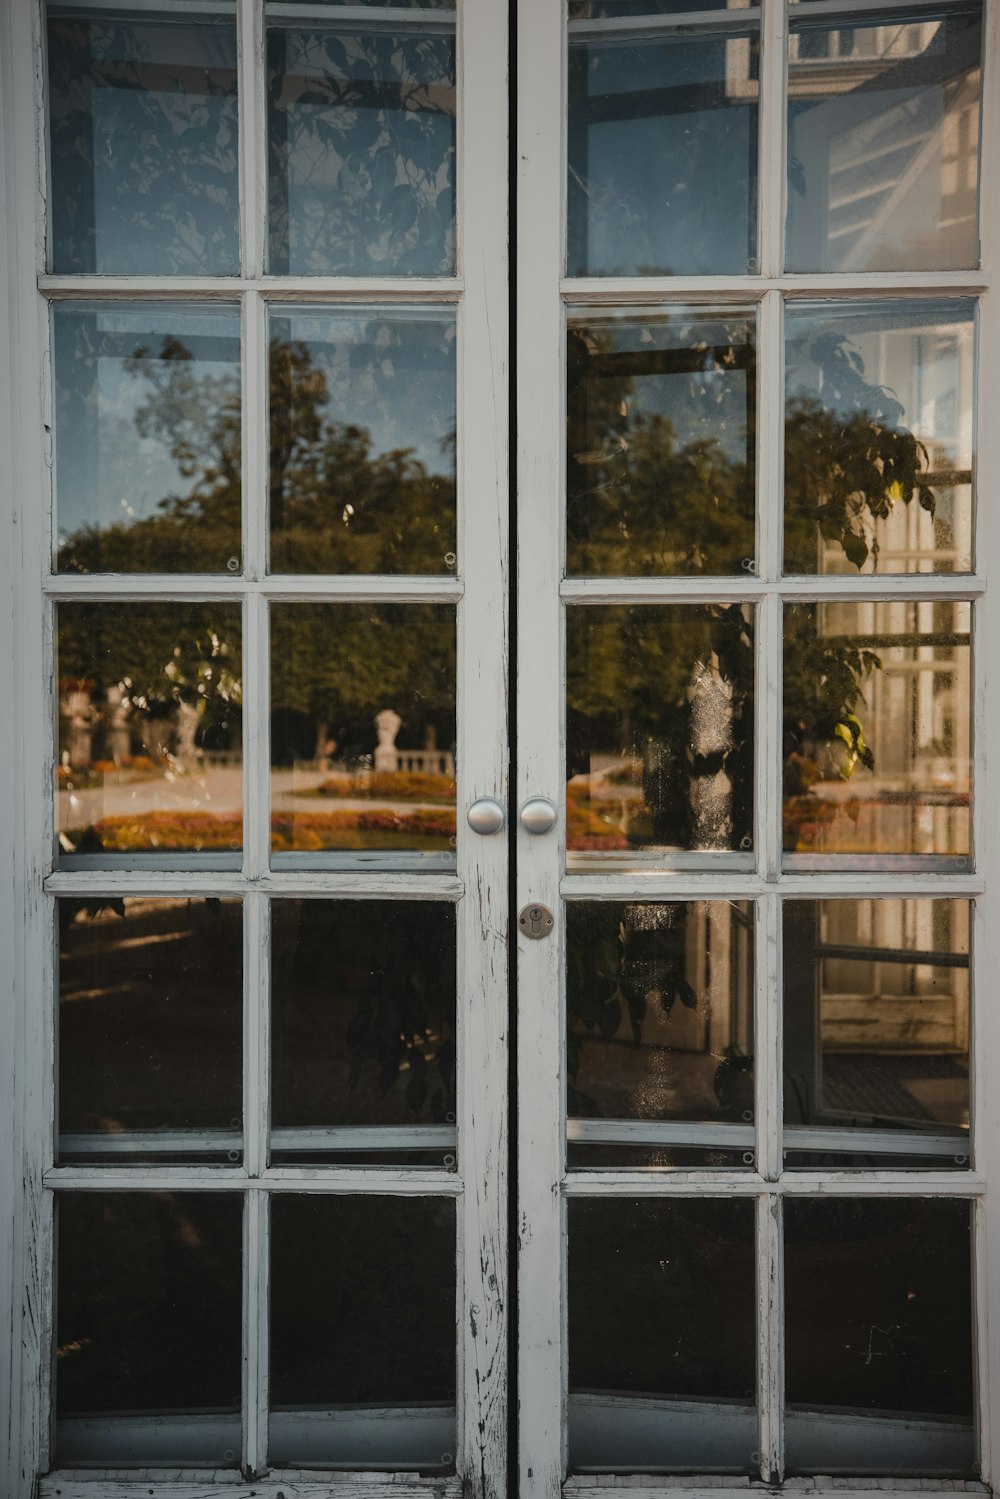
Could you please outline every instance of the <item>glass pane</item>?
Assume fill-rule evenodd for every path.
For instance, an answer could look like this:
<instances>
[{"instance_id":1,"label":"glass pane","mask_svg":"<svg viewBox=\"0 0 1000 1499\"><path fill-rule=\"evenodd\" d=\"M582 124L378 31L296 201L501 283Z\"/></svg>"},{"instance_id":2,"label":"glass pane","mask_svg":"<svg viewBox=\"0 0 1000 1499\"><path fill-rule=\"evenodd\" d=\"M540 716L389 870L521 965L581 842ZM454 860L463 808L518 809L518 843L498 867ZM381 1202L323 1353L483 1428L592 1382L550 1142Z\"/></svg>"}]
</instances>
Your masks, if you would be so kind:
<instances>
[{"instance_id":1,"label":"glass pane","mask_svg":"<svg viewBox=\"0 0 1000 1499\"><path fill-rule=\"evenodd\" d=\"M273 572L342 573L444 573L455 566L455 440L456 418L455 311L431 308L353 308L338 310L284 309L270 316L270 567Z\"/></svg>"},{"instance_id":2,"label":"glass pane","mask_svg":"<svg viewBox=\"0 0 1000 1499\"><path fill-rule=\"evenodd\" d=\"M644 1201L577 1199L568 1202L569 1463L585 1471L746 1471L756 1467L756 1302L754 1256L754 1204L750 1201L698 1199Z\"/></svg>"},{"instance_id":3,"label":"glass pane","mask_svg":"<svg viewBox=\"0 0 1000 1499\"><path fill-rule=\"evenodd\" d=\"M747 8L752 0L568 0L568 14L570 23L591 20L642 17L668 16L697 11L724 10L738 10Z\"/></svg>"},{"instance_id":4,"label":"glass pane","mask_svg":"<svg viewBox=\"0 0 1000 1499\"><path fill-rule=\"evenodd\" d=\"M701 311L677 306L668 312L601 312L569 319L567 360L567 571L571 574L735 574L753 570L755 549L755 452L756 396L755 324L752 311L744 309Z\"/></svg>"},{"instance_id":5,"label":"glass pane","mask_svg":"<svg viewBox=\"0 0 1000 1499\"><path fill-rule=\"evenodd\" d=\"M274 852L357 851L355 856L397 850L396 862L438 869L455 867L455 610L443 605L278 604L271 607L271 841Z\"/></svg>"},{"instance_id":6,"label":"glass pane","mask_svg":"<svg viewBox=\"0 0 1000 1499\"><path fill-rule=\"evenodd\" d=\"M741 273L756 269L757 161L759 51L756 33L650 33L649 27L623 28L612 37L583 23L569 33L568 113L568 272L571 276Z\"/></svg>"},{"instance_id":7,"label":"glass pane","mask_svg":"<svg viewBox=\"0 0 1000 1499\"><path fill-rule=\"evenodd\" d=\"M269 6L267 36L269 160L269 268L272 273L351 275L443 275L455 273L455 45L453 20L443 30L418 19L376 27L378 9L373 9L371 27L327 21L312 28L280 23L280 8Z\"/></svg>"},{"instance_id":8,"label":"glass pane","mask_svg":"<svg viewBox=\"0 0 1000 1499\"><path fill-rule=\"evenodd\" d=\"M412 1152L430 1153L428 1164L455 1165L456 1115L456 940L454 907L443 902L310 900L273 901L271 952L272 996L272 1160L288 1159L290 1153L312 1159L398 1151L403 1164L412 1163ZM428 1138L426 1125L437 1127Z\"/></svg>"},{"instance_id":9,"label":"glass pane","mask_svg":"<svg viewBox=\"0 0 1000 1499\"><path fill-rule=\"evenodd\" d=\"M974 1468L970 1207L967 1202L913 1198L890 1200L785 1198L786 1460L791 1472L970 1475Z\"/></svg>"},{"instance_id":10,"label":"glass pane","mask_svg":"<svg viewBox=\"0 0 1000 1499\"><path fill-rule=\"evenodd\" d=\"M787 270L830 271L954 269L978 265L978 182L981 7L971 4L934 11L894 12L853 25L793 24L789 38Z\"/></svg>"},{"instance_id":11,"label":"glass pane","mask_svg":"<svg viewBox=\"0 0 1000 1499\"><path fill-rule=\"evenodd\" d=\"M173 275L239 274L238 138L235 4L220 0L207 18L188 11L182 16L135 19L119 13L89 16L77 7L50 5L47 43L51 193L52 270L57 273Z\"/></svg>"},{"instance_id":12,"label":"glass pane","mask_svg":"<svg viewBox=\"0 0 1000 1499\"><path fill-rule=\"evenodd\" d=\"M952 868L968 867L971 835L971 789L970 604L942 600L922 602L805 603L785 606L784 683L784 845L787 855L840 856L841 867L896 867L904 855L919 869L932 860Z\"/></svg>"},{"instance_id":13,"label":"glass pane","mask_svg":"<svg viewBox=\"0 0 1000 1499\"><path fill-rule=\"evenodd\" d=\"M672 1165L674 1149L686 1158L694 1153L699 1166L729 1165L732 1151L747 1152L752 1165L754 1145L753 1000L753 906L748 902L692 901L669 903L570 902L566 908L567 974L567 1131L575 1165L606 1165L606 1147L660 1145L649 1164Z\"/></svg>"},{"instance_id":14,"label":"glass pane","mask_svg":"<svg viewBox=\"0 0 1000 1499\"><path fill-rule=\"evenodd\" d=\"M452 1468L455 1460L456 1338L456 1211L453 1199L328 1195L304 1196L274 1195L271 1208L271 1330L269 1457L270 1463L316 1463L335 1468Z\"/></svg>"},{"instance_id":15,"label":"glass pane","mask_svg":"<svg viewBox=\"0 0 1000 1499\"><path fill-rule=\"evenodd\" d=\"M58 1194L56 1384L56 1461L106 1466L119 1463L238 1465L240 1455L242 1194L207 1192L88 1192Z\"/></svg>"},{"instance_id":16,"label":"glass pane","mask_svg":"<svg viewBox=\"0 0 1000 1499\"><path fill-rule=\"evenodd\" d=\"M93 303L57 303L53 306L56 439L54 444L58 571L63 572L239 572L241 568L241 425L240 314L237 307L152 304L123 306Z\"/></svg>"},{"instance_id":17,"label":"glass pane","mask_svg":"<svg viewBox=\"0 0 1000 1499\"><path fill-rule=\"evenodd\" d=\"M114 898L99 896L59 900L59 1159L150 1157L173 1160L189 1155L239 1161L242 1154L242 1023L243 933L241 901L215 899Z\"/></svg>"},{"instance_id":18,"label":"glass pane","mask_svg":"<svg viewBox=\"0 0 1000 1499\"><path fill-rule=\"evenodd\" d=\"M969 1164L969 903L942 899L870 899L860 900L789 901L784 904L784 1105L786 1165L869 1166L871 1157L898 1155L897 1166L907 1166L914 1155L933 1156L940 1167Z\"/></svg>"},{"instance_id":19,"label":"glass pane","mask_svg":"<svg viewBox=\"0 0 1000 1499\"><path fill-rule=\"evenodd\" d=\"M239 605L194 601L187 603L62 603L58 605L58 747L56 824L63 853L239 850L242 836L241 663L242 630Z\"/></svg>"},{"instance_id":20,"label":"glass pane","mask_svg":"<svg viewBox=\"0 0 1000 1499\"><path fill-rule=\"evenodd\" d=\"M752 849L752 789L754 668L752 607L738 605L572 606L567 609L567 848L574 862L622 861L638 853L709 852Z\"/></svg>"},{"instance_id":21,"label":"glass pane","mask_svg":"<svg viewBox=\"0 0 1000 1499\"><path fill-rule=\"evenodd\" d=\"M862 573L969 572L972 564L973 397L974 303L967 300L792 305L786 311L784 571L795 573Z\"/></svg>"}]
</instances>

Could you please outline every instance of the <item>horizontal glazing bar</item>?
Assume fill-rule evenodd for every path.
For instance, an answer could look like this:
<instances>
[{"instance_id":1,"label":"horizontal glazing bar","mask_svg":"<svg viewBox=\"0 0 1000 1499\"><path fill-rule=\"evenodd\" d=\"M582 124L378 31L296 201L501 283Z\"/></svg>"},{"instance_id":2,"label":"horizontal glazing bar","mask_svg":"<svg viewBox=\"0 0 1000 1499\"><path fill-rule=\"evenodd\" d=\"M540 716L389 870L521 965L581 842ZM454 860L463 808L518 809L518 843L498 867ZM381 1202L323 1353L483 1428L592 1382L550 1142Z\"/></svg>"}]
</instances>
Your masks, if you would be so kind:
<instances>
[{"instance_id":1,"label":"horizontal glazing bar","mask_svg":"<svg viewBox=\"0 0 1000 1499\"><path fill-rule=\"evenodd\" d=\"M619 875L604 871L590 875L567 874L561 881L560 892L564 899L638 901L649 899L751 899L771 892L788 897L865 897L970 898L982 893L986 884L981 876L965 874L929 874L886 870L855 872L818 869L808 875L783 873L769 881L759 874L741 875L679 872L646 874L632 869Z\"/></svg>"},{"instance_id":2,"label":"horizontal glazing bar","mask_svg":"<svg viewBox=\"0 0 1000 1499\"><path fill-rule=\"evenodd\" d=\"M454 1149L457 1144L457 1131L453 1126L415 1126L398 1128L370 1128L332 1127L324 1129L273 1129L270 1142L274 1149L308 1152L337 1151L373 1152L439 1149ZM61 1155L114 1155L137 1154L162 1155L222 1153L243 1147L243 1130L195 1130L60 1134L59 1146Z\"/></svg>"},{"instance_id":3,"label":"horizontal glazing bar","mask_svg":"<svg viewBox=\"0 0 1000 1499\"><path fill-rule=\"evenodd\" d=\"M939 1499L970 1494L989 1494L993 1491L977 1481L885 1478L876 1481L853 1478L839 1481L834 1477L825 1477L820 1480L787 1478L780 1487L783 1494L807 1494L810 1499L842 1499L846 1493L853 1499L884 1499L888 1493L896 1499L927 1499L927 1495L938 1495ZM673 1479L667 1476L641 1484L642 1499L718 1499L719 1491L761 1493L760 1479L742 1478L731 1475L721 1478L710 1475L687 1475ZM588 1475L569 1476L563 1485L563 1493L578 1499L605 1499L609 1488L619 1487L619 1483L605 1483L598 1476Z\"/></svg>"},{"instance_id":4,"label":"horizontal glazing bar","mask_svg":"<svg viewBox=\"0 0 1000 1499\"><path fill-rule=\"evenodd\" d=\"M310 1193L428 1196L460 1196L464 1185L457 1173L429 1171L421 1168L273 1167L252 1179L246 1170L211 1166L143 1167L71 1167L51 1167L42 1178L47 1189L62 1191L161 1190L208 1191L257 1189L271 1191L294 1189Z\"/></svg>"},{"instance_id":5,"label":"horizontal glazing bar","mask_svg":"<svg viewBox=\"0 0 1000 1499\"><path fill-rule=\"evenodd\" d=\"M188 276L166 277L80 275L41 275L38 280L39 291L49 299L115 297L167 298L192 297L232 300L247 292L254 292L268 299L348 300L373 302L421 299L436 302L456 302L464 290L464 282L455 278L349 277L303 276L244 278L233 276Z\"/></svg>"},{"instance_id":6,"label":"horizontal glazing bar","mask_svg":"<svg viewBox=\"0 0 1000 1499\"><path fill-rule=\"evenodd\" d=\"M920 601L931 598L968 599L985 593L985 579L968 575L917 573L904 575L865 575L846 579L842 576L791 577L766 583L750 574L747 578L666 577L570 578L561 581L560 596L566 600L584 604L684 602L756 602L771 593L798 599L851 602L887 600Z\"/></svg>"},{"instance_id":7,"label":"horizontal glazing bar","mask_svg":"<svg viewBox=\"0 0 1000 1499\"><path fill-rule=\"evenodd\" d=\"M117 602L132 600L155 600L172 601L179 597L212 601L252 594L283 601L307 599L313 602L348 600L358 602L455 602L465 593L462 579L450 576L377 576L355 575L329 576L269 576L257 581L239 577L193 575L175 576L122 574L53 575L43 584L47 596L54 599L109 598Z\"/></svg>"},{"instance_id":8,"label":"horizontal glazing bar","mask_svg":"<svg viewBox=\"0 0 1000 1499\"><path fill-rule=\"evenodd\" d=\"M575 1143L598 1144L620 1144L689 1145L701 1148L726 1148L739 1149L754 1148L755 1132L753 1125L702 1123L693 1121L589 1119L571 1118L566 1121L566 1140Z\"/></svg>"},{"instance_id":9,"label":"horizontal glazing bar","mask_svg":"<svg viewBox=\"0 0 1000 1499\"><path fill-rule=\"evenodd\" d=\"M148 870L123 871L120 866L96 876L93 872L59 870L45 878L44 887L49 895L68 896L103 894L128 896L155 895L199 895L238 896L254 889L270 895L302 898L340 896L353 899L458 900L464 895L464 881L453 875L426 874L415 877L407 872L363 869L350 873L300 871L266 874L258 879L249 879L242 874L220 875L195 871L152 872Z\"/></svg>"},{"instance_id":10,"label":"horizontal glazing bar","mask_svg":"<svg viewBox=\"0 0 1000 1499\"><path fill-rule=\"evenodd\" d=\"M639 1171L616 1171L604 1168L566 1173L561 1185L566 1197L631 1197L720 1196L839 1196L979 1197L986 1192L986 1178L974 1172L888 1171L843 1171L786 1173L774 1181L767 1181L755 1172L705 1171L676 1171L655 1167Z\"/></svg>"},{"instance_id":11,"label":"horizontal glazing bar","mask_svg":"<svg viewBox=\"0 0 1000 1499\"><path fill-rule=\"evenodd\" d=\"M235 0L178 0L59 0L47 7L47 15L56 16L81 12L88 16L126 12L130 18L150 15L163 16L194 16L233 19L235 14Z\"/></svg>"},{"instance_id":12,"label":"horizontal glazing bar","mask_svg":"<svg viewBox=\"0 0 1000 1499\"><path fill-rule=\"evenodd\" d=\"M770 277L747 275L707 277L655 276L636 278L603 277L567 278L560 283L561 294L566 303L586 305L609 303L647 304L653 300L711 304L727 298L761 299L768 290L779 290L789 297L832 298L884 293L899 297L908 296L962 294L988 290L990 278L985 270L966 271L881 273L877 272L796 274Z\"/></svg>"}]
</instances>

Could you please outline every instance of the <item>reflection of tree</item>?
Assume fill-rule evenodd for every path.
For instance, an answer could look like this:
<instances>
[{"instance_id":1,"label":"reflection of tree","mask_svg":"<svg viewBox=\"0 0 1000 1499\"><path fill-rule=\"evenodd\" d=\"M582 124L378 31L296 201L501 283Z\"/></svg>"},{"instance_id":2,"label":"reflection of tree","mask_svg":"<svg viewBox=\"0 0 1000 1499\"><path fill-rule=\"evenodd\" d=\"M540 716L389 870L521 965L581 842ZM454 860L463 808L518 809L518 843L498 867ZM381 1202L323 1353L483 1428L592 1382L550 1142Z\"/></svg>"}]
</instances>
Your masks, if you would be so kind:
<instances>
[{"instance_id":1,"label":"reflection of tree","mask_svg":"<svg viewBox=\"0 0 1000 1499\"><path fill-rule=\"evenodd\" d=\"M322 31L272 26L268 32L270 269L280 272L347 274L381 273L435 275L452 270L454 213L455 76L453 35L325 27Z\"/></svg>"},{"instance_id":2,"label":"reflection of tree","mask_svg":"<svg viewBox=\"0 0 1000 1499\"><path fill-rule=\"evenodd\" d=\"M588 770L591 751L621 748L643 760L645 798L653 815L654 841L690 848L698 781L724 770L733 786L731 827L719 847L735 847L750 830L752 745L752 632L739 609L721 606L662 606L655 608L571 610L568 627L568 774ZM570 557L599 570L735 572L746 549L749 478L745 463L733 463L709 434L679 448L668 419L634 414L632 378L665 367L663 350L628 354L615 378L614 357L591 341L570 354L569 454ZM786 433L785 504L788 565L805 567L820 541L837 542L859 570L875 550L873 524L899 502L933 509L933 494L921 480L928 458L920 441L902 424L903 408L890 392L865 380L863 362L845 338L827 331L811 341L807 357L818 366L823 399L798 399L789 404ZM807 745L839 744L840 773L847 778L858 763L873 767L874 750L863 724L865 681L881 664L874 652L820 636L814 618L788 610L784 648L784 746L787 793L810 795L801 773ZM708 664L732 696L729 746L700 757L692 736L693 680ZM716 371L746 360L746 342L709 351ZM695 379L707 364L701 346L691 350L689 367ZM596 352L601 378L584 382L582 367ZM684 367L670 350L671 375Z\"/></svg>"}]
</instances>

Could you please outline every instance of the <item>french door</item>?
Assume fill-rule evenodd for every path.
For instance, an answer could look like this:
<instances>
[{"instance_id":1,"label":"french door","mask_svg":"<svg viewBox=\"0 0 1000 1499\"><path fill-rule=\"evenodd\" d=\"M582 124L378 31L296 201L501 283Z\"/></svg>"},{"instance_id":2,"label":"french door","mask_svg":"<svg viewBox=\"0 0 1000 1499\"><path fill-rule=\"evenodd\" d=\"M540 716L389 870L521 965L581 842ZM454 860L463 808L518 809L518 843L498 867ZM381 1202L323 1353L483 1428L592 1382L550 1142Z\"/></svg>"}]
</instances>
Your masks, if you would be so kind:
<instances>
[{"instance_id":1,"label":"french door","mask_svg":"<svg viewBox=\"0 0 1000 1499\"><path fill-rule=\"evenodd\" d=\"M3 1368L10 1495L368 1495L524 1496L732 1488L989 1490L998 1401L995 1053L997 697L985 667L1000 611L986 584L995 543L996 5L912 0L678 4L678 0L384 2L11 0L2 17L4 152L10 540L0 559L14 647L0 662L10 890L2 1037L11 1110L2 1288L13 1334Z\"/></svg>"}]
</instances>

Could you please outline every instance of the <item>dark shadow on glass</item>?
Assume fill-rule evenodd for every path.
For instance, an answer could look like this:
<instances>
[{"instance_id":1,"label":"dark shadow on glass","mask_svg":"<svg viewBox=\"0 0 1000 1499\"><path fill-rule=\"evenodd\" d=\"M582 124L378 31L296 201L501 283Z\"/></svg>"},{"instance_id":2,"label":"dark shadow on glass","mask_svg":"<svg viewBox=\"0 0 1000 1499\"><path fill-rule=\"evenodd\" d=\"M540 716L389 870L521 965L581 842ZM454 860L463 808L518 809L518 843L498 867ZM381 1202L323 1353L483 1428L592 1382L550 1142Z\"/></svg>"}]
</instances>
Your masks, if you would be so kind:
<instances>
[{"instance_id":1,"label":"dark shadow on glass","mask_svg":"<svg viewBox=\"0 0 1000 1499\"><path fill-rule=\"evenodd\" d=\"M785 1198L786 1456L791 1473L972 1476L976 1468L973 1404L970 1205L967 1201L914 1198L883 1200L842 1198L822 1200Z\"/></svg>"},{"instance_id":2,"label":"dark shadow on glass","mask_svg":"<svg viewBox=\"0 0 1000 1499\"><path fill-rule=\"evenodd\" d=\"M434 856L420 861L424 867L455 867L455 609L448 605L274 604L271 609L271 845L274 852L356 851L358 855L389 850Z\"/></svg>"},{"instance_id":3,"label":"dark shadow on glass","mask_svg":"<svg viewBox=\"0 0 1000 1499\"><path fill-rule=\"evenodd\" d=\"M171 899L95 897L59 900L59 1160L170 1161L186 1156L230 1162L242 1158L242 1022L243 934L241 901L212 898Z\"/></svg>"},{"instance_id":4,"label":"dark shadow on glass","mask_svg":"<svg viewBox=\"0 0 1000 1499\"><path fill-rule=\"evenodd\" d=\"M753 909L749 902L693 901L655 904L570 902L566 910L567 976L567 1134L574 1166L607 1164L607 1155L650 1156L649 1164L673 1164L678 1149L702 1165L714 1164L716 1154L743 1164L743 1153L754 1151L753 994Z\"/></svg>"},{"instance_id":5,"label":"dark shadow on glass","mask_svg":"<svg viewBox=\"0 0 1000 1499\"><path fill-rule=\"evenodd\" d=\"M834 1155L840 1165L873 1168L873 1159L893 1159L898 1169L933 1160L939 1169L969 1164L969 904L961 900L864 900L788 901L784 903L784 1114L786 1151L795 1148L795 1166L826 1165Z\"/></svg>"},{"instance_id":6,"label":"dark shadow on glass","mask_svg":"<svg viewBox=\"0 0 1000 1499\"><path fill-rule=\"evenodd\" d=\"M978 200L982 7L974 4L867 14L848 27L807 19L809 6L797 7L788 42L788 198L785 269L796 272L970 269L978 264Z\"/></svg>"},{"instance_id":7,"label":"dark shadow on glass","mask_svg":"<svg viewBox=\"0 0 1000 1499\"><path fill-rule=\"evenodd\" d=\"M971 605L942 599L924 602L816 603L788 604L784 611L784 848L787 855L848 859L848 867L892 867L907 858L916 867L966 868L969 862L971 831Z\"/></svg>"},{"instance_id":8,"label":"dark shadow on glass","mask_svg":"<svg viewBox=\"0 0 1000 1499\"><path fill-rule=\"evenodd\" d=\"M162 303L129 305L94 303L56 303L53 309L55 410L55 487L59 572L239 572L241 568L241 422L240 313L236 307Z\"/></svg>"},{"instance_id":9,"label":"dark shadow on glass","mask_svg":"<svg viewBox=\"0 0 1000 1499\"><path fill-rule=\"evenodd\" d=\"M455 1465L456 1333L456 1209L454 1199L335 1195L295 1196L275 1194L271 1207L271 1305L269 1462L307 1466L447 1470Z\"/></svg>"},{"instance_id":10,"label":"dark shadow on glass","mask_svg":"<svg viewBox=\"0 0 1000 1499\"><path fill-rule=\"evenodd\" d=\"M134 19L125 15L88 15L76 7L48 6L47 46L51 191L52 270L59 274L196 275L239 274L238 132L235 5L219 0L205 17L189 12L178 18Z\"/></svg>"},{"instance_id":11,"label":"dark shadow on glass","mask_svg":"<svg viewBox=\"0 0 1000 1499\"><path fill-rule=\"evenodd\" d=\"M308 1136L314 1161L342 1155L335 1131L343 1125L371 1131L371 1150L385 1155L385 1126L404 1139L401 1151L429 1149L420 1139L420 1126L449 1126L454 1137L456 1114L456 944L454 907L444 902L312 900L278 900L272 903L272 1160L286 1160L291 1152L301 1154Z\"/></svg>"},{"instance_id":12,"label":"dark shadow on glass","mask_svg":"<svg viewBox=\"0 0 1000 1499\"><path fill-rule=\"evenodd\" d=\"M757 1467L755 1233L752 1201L697 1199L651 1201L575 1199L568 1203L569 1462L572 1469L586 1471L748 1472Z\"/></svg>"},{"instance_id":13,"label":"dark shadow on glass","mask_svg":"<svg viewBox=\"0 0 1000 1499\"><path fill-rule=\"evenodd\" d=\"M585 29L569 34L568 113L568 272L571 276L602 275L738 274L756 269L759 48L755 32L680 34L666 37L589 35Z\"/></svg>"},{"instance_id":14,"label":"dark shadow on glass","mask_svg":"<svg viewBox=\"0 0 1000 1499\"><path fill-rule=\"evenodd\" d=\"M863 573L970 572L973 542L974 303L968 298L934 302L799 304L786 310L784 570L791 573Z\"/></svg>"},{"instance_id":15,"label":"dark shadow on glass","mask_svg":"<svg viewBox=\"0 0 1000 1499\"><path fill-rule=\"evenodd\" d=\"M677 306L664 313L602 312L569 320L567 354L567 571L572 574L741 574L754 569L756 394L755 328L752 311L713 309L711 314Z\"/></svg>"},{"instance_id":16,"label":"dark shadow on glass","mask_svg":"<svg viewBox=\"0 0 1000 1499\"><path fill-rule=\"evenodd\" d=\"M334 310L301 308L273 310L269 324L270 571L278 573L444 573L455 568L455 436L456 414L455 315L453 308L350 308Z\"/></svg>"},{"instance_id":17,"label":"dark shadow on glass","mask_svg":"<svg viewBox=\"0 0 1000 1499\"><path fill-rule=\"evenodd\" d=\"M239 605L193 600L187 603L59 603L57 612L58 760L56 771L56 825L62 854L101 852L239 850L242 841L241 654L242 637Z\"/></svg>"},{"instance_id":18,"label":"dark shadow on glass","mask_svg":"<svg viewBox=\"0 0 1000 1499\"><path fill-rule=\"evenodd\" d=\"M281 25L279 7L267 8L269 226L269 271L278 274L376 275L446 275L455 272L455 43L453 30L421 29L419 21L374 30L378 9L373 10L372 29L359 29L358 24L329 22L320 29Z\"/></svg>"},{"instance_id":19,"label":"dark shadow on glass","mask_svg":"<svg viewBox=\"0 0 1000 1499\"><path fill-rule=\"evenodd\" d=\"M666 605L662 606L572 606L567 609L567 848L570 854L599 854L617 863L636 851L702 853L751 849L754 665L752 608L738 605Z\"/></svg>"},{"instance_id":20,"label":"dark shadow on glass","mask_svg":"<svg viewBox=\"0 0 1000 1499\"><path fill-rule=\"evenodd\" d=\"M92 1191L57 1195L57 1318L55 1360L56 1460L102 1466L126 1464L238 1466L241 1441L242 1195L238 1193L150 1191L128 1192Z\"/></svg>"}]
</instances>

